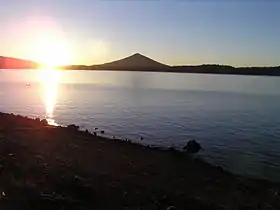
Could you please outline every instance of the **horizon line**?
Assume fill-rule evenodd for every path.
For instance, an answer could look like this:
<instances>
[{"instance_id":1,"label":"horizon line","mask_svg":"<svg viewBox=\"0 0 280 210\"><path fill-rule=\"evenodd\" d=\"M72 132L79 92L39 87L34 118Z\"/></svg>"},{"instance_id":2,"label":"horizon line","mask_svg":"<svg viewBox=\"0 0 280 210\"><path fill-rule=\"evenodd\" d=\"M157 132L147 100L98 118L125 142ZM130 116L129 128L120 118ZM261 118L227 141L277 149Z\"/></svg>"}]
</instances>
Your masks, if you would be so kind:
<instances>
[{"instance_id":1,"label":"horizon line","mask_svg":"<svg viewBox=\"0 0 280 210\"><path fill-rule=\"evenodd\" d=\"M223 66L237 68L271 68L280 67L280 63L275 65L269 65L271 64L260 66L253 66L255 65L249 66L244 66L216 63L210 63L190 64L171 64L173 65L163 63L153 59L140 53L136 52L125 57L106 62L107 63L91 64L71 64L59 65L56 67L60 67L79 66L84 66L89 67L94 66L98 66L114 62L122 60L133 56L138 55L145 57L154 61L155 62L165 65L172 68L173 67L182 67L187 66L191 67L202 66L206 65L207 66ZM0 57L4 58L15 59L21 60L27 62L31 62L37 65L42 65L41 63L31 59L27 59L19 57L7 56L0 55Z\"/></svg>"}]
</instances>

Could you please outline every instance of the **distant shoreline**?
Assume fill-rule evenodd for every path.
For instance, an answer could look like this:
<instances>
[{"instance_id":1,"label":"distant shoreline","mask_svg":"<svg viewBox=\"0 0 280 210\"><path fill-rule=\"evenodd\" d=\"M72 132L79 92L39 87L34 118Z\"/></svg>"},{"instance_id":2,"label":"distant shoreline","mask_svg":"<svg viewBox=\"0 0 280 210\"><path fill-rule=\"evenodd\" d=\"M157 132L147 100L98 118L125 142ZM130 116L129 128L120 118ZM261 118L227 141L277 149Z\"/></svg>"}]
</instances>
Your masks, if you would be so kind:
<instances>
[{"instance_id":1,"label":"distant shoreline","mask_svg":"<svg viewBox=\"0 0 280 210\"><path fill-rule=\"evenodd\" d=\"M206 64L193 66L187 65L175 66L171 66L163 64L145 56L137 53L122 59L107 63L98 65L73 65L59 66L58 68L62 70L85 70L92 71L96 70L101 71L125 71L158 72L181 73L217 74L228 75L242 75L265 76L280 76L280 66L264 67L235 67L227 65L211 64ZM39 64L35 62L21 59L6 57L0 57L0 69L13 69L17 70L26 69L38 69Z\"/></svg>"},{"instance_id":2,"label":"distant shoreline","mask_svg":"<svg viewBox=\"0 0 280 210\"><path fill-rule=\"evenodd\" d=\"M263 68L259 67L244 67L244 71L233 72L225 71L209 71L206 69L202 69L198 71L189 70L185 71L180 70L175 68L177 68L178 67L174 67L174 68L162 70L154 70L126 69L88 69L86 68L80 69L64 68L60 70L78 71L82 70L87 71L116 71L125 72L123 71L132 72L150 72L169 73L178 73L197 74L206 74L225 75L234 75L253 76L280 76L280 67L267 67ZM249 70L252 68L256 68L261 70L258 72L252 72L250 73L245 70ZM242 68L235 68L236 70L240 70ZM273 69L273 72L270 72L270 69ZM276 73L274 69L278 69Z\"/></svg>"},{"instance_id":3,"label":"distant shoreline","mask_svg":"<svg viewBox=\"0 0 280 210\"><path fill-rule=\"evenodd\" d=\"M93 69L81 68L77 69L71 68L66 68L62 67L64 68L59 68L59 70L76 71L101 71L130 72L149 72L168 73L173 73L192 74L203 74L222 75L233 75L252 76L280 76L280 67L267 67L263 68L263 69L263 71L249 73L243 71L237 72L232 72L206 71L181 71L172 69L170 70L141 70L121 69L123 70L117 69ZM20 71L23 70L39 70L35 68L0 68L0 70ZM277 71L279 71L279 72L269 72L269 68L277 68ZM255 67L261 69L262 69L261 67ZM247 69L247 66L243 68ZM248 67L249 70L252 67ZM240 68L235 68L238 69ZM265 71L267 72L262 72Z\"/></svg>"}]
</instances>

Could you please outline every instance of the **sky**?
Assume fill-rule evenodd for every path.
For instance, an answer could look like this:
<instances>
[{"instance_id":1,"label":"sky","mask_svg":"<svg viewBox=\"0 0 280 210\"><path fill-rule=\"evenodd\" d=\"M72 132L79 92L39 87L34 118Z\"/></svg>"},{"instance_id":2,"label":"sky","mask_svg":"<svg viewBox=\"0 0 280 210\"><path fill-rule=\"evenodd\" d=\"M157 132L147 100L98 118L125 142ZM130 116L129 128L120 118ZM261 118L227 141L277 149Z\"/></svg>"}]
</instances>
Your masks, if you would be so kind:
<instances>
[{"instance_id":1,"label":"sky","mask_svg":"<svg viewBox=\"0 0 280 210\"><path fill-rule=\"evenodd\" d=\"M137 52L145 55L163 63L171 65L223 64L237 66L280 66L280 2L276 0L184 0L153 0L134 1L125 0L121 1L67 0L1 0L0 15L0 55L34 60L53 61L57 60L73 64L98 64L122 58Z\"/></svg>"}]
</instances>

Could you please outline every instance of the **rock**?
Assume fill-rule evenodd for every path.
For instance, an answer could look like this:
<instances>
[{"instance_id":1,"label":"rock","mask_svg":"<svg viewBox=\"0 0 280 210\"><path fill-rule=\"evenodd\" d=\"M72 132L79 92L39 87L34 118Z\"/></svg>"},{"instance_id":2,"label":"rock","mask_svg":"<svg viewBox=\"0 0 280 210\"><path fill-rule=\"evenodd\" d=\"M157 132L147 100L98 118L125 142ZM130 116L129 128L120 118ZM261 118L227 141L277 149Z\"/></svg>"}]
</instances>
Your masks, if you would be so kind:
<instances>
[{"instance_id":1,"label":"rock","mask_svg":"<svg viewBox=\"0 0 280 210\"><path fill-rule=\"evenodd\" d=\"M174 206L169 206L169 208L168 206L166 210L174 210L178 209Z\"/></svg>"},{"instance_id":2,"label":"rock","mask_svg":"<svg viewBox=\"0 0 280 210\"><path fill-rule=\"evenodd\" d=\"M48 125L48 121L46 119L42 119L41 122L42 124L47 125Z\"/></svg>"},{"instance_id":3,"label":"rock","mask_svg":"<svg viewBox=\"0 0 280 210\"><path fill-rule=\"evenodd\" d=\"M74 177L74 181L77 182L82 182L83 180L83 178L78 175L75 175Z\"/></svg>"},{"instance_id":4,"label":"rock","mask_svg":"<svg viewBox=\"0 0 280 210\"><path fill-rule=\"evenodd\" d=\"M273 210L273 207L270 205L269 205L265 208L268 210Z\"/></svg>"},{"instance_id":5,"label":"rock","mask_svg":"<svg viewBox=\"0 0 280 210\"><path fill-rule=\"evenodd\" d=\"M240 205L239 210L254 210L255 208L253 205L249 204L245 204L241 206Z\"/></svg>"},{"instance_id":6,"label":"rock","mask_svg":"<svg viewBox=\"0 0 280 210\"><path fill-rule=\"evenodd\" d=\"M224 171L223 167L221 166L217 166L217 169L222 172Z\"/></svg>"},{"instance_id":7,"label":"rock","mask_svg":"<svg viewBox=\"0 0 280 210\"><path fill-rule=\"evenodd\" d=\"M128 194L128 192L126 191L123 192L123 197L126 197Z\"/></svg>"},{"instance_id":8,"label":"rock","mask_svg":"<svg viewBox=\"0 0 280 210\"><path fill-rule=\"evenodd\" d=\"M183 150L187 152L188 153L194 154L195 153L199 152L201 149L201 145L197 142L194 140L190 140L192 141L188 141L187 145L183 147Z\"/></svg>"},{"instance_id":9,"label":"rock","mask_svg":"<svg viewBox=\"0 0 280 210\"><path fill-rule=\"evenodd\" d=\"M75 130L79 130L79 126L77 126L73 124L69 125L68 124L67 128Z\"/></svg>"},{"instance_id":10,"label":"rock","mask_svg":"<svg viewBox=\"0 0 280 210\"><path fill-rule=\"evenodd\" d=\"M172 146L167 149L171 152L176 152L177 150Z\"/></svg>"},{"instance_id":11,"label":"rock","mask_svg":"<svg viewBox=\"0 0 280 210\"><path fill-rule=\"evenodd\" d=\"M85 131L85 132L87 135L91 135L91 134L88 130L87 128Z\"/></svg>"},{"instance_id":12,"label":"rock","mask_svg":"<svg viewBox=\"0 0 280 210\"><path fill-rule=\"evenodd\" d=\"M6 194L3 190L0 194L0 201L2 201L6 195Z\"/></svg>"},{"instance_id":13,"label":"rock","mask_svg":"<svg viewBox=\"0 0 280 210\"><path fill-rule=\"evenodd\" d=\"M103 134L106 132L103 130L101 130L100 133Z\"/></svg>"}]
</instances>

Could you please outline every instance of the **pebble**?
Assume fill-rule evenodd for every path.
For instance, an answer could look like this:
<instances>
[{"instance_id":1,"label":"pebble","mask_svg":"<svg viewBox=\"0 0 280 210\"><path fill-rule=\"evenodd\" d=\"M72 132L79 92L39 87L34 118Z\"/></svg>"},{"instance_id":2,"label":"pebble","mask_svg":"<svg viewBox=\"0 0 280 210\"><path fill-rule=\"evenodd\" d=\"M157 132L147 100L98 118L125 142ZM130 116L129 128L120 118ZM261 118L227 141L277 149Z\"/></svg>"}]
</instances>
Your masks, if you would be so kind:
<instances>
[{"instance_id":1,"label":"pebble","mask_svg":"<svg viewBox=\"0 0 280 210\"><path fill-rule=\"evenodd\" d=\"M6 194L3 190L0 195L0 202L6 195Z\"/></svg>"},{"instance_id":2,"label":"pebble","mask_svg":"<svg viewBox=\"0 0 280 210\"><path fill-rule=\"evenodd\" d=\"M75 182L76 181L82 181L82 178L80 176L76 175L74 177Z\"/></svg>"}]
</instances>

